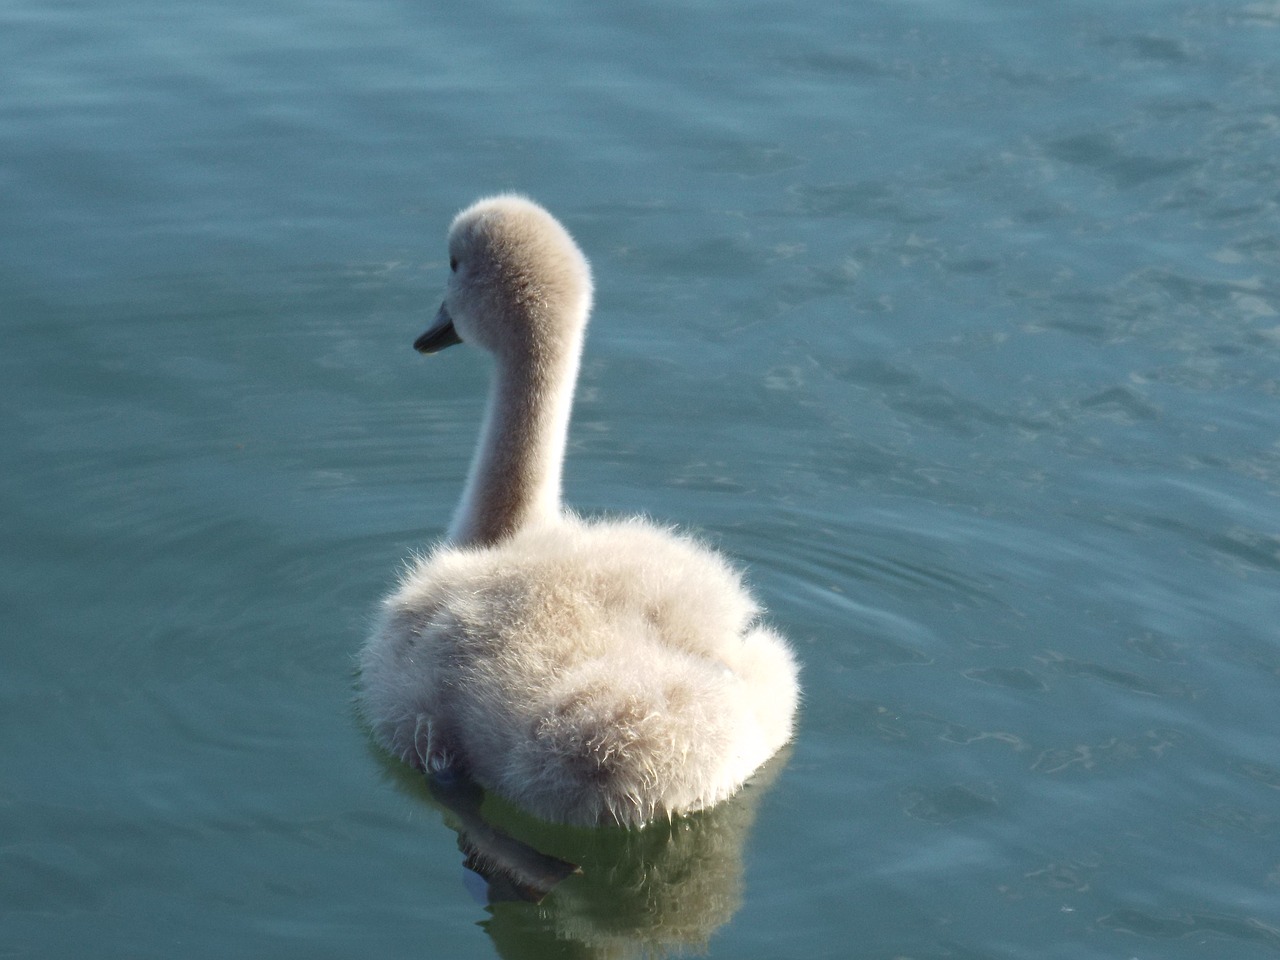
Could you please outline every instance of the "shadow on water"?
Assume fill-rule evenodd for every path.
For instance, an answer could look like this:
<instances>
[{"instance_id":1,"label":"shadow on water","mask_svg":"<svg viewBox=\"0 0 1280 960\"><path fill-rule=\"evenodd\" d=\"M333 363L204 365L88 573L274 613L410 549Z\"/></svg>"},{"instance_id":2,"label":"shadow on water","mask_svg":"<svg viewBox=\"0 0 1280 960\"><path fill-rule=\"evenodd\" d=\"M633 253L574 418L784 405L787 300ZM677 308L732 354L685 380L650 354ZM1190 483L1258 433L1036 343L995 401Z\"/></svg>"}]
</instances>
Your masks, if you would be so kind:
<instances>
[{"instance_id":1,"label":"shadow on water","mask_svg":"<svg viewBox=\"0 0 1280 960\"><path fill-rule=\"evenodd\" d=\"M738 795L710 810L647 825L644 829L567 827L538 820L465 780L431 781L388 759L397 787L439 809L443 822L457 833L468 886L491 914L482 924L501 957L513 960L560 957L605 958L658 957L705 951L711 937L735 915L742 902L745 846L761 800L788 761L789 748L762 766Z\"/></svg>"}]
</instances>

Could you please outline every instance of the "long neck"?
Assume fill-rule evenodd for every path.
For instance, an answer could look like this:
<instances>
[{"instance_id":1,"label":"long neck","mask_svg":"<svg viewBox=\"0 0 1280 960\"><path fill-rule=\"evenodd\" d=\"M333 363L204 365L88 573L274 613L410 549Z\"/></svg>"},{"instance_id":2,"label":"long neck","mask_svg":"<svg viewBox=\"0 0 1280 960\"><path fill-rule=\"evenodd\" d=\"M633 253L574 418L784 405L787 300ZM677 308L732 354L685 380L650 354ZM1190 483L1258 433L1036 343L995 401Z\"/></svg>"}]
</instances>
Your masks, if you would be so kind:
<instances>
[{"instance_id":1,"label":"long neck","mask_svg":"<svg viewBox=\"0 0 1280 960\"><path fill-rule=\"evenodd\" d=\"M557 518L561 513L561 476L581 348L580 337L571 349L553 358L527 363L499 360L494 371L484 424L468 477L466 487L449 532L449 539L459 545L489 545L525 527Z\"/></svg>"}]
</instances>

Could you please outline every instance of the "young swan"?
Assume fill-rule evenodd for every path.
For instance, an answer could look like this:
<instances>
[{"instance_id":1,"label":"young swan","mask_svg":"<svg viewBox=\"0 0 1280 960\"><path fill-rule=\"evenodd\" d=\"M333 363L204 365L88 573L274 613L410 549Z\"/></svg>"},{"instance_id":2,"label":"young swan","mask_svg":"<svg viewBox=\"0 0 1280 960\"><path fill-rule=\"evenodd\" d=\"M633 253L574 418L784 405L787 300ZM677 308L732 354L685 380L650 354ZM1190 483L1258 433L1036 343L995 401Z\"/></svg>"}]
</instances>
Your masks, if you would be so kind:
<instances>
[{"instance_id":1,"label":"young swan","mask_svg":"<svg viewBox=\"0 0 1280 960\"><path fill-rule=\"evenodd\" d=\"M587 522L565 511L560 504L561 468L592 288L589 264L566 230L540 206L509 194L481 200L456 216L448 235L451 275L438 317L414 347L427 354L459 342L479 344L497 361L484 424L461 502L445 542L413 564L383 606L380 622L361 655L361 705L378 741L403 760L429 772L460 768L485 787L545 819L576 824L636 823L708 807L733 794L754 770L790 739L799 691L794 657L782 637L756 621L760 609L726 560L698 543L639 519Z\"/></svg>"}]
</instances>

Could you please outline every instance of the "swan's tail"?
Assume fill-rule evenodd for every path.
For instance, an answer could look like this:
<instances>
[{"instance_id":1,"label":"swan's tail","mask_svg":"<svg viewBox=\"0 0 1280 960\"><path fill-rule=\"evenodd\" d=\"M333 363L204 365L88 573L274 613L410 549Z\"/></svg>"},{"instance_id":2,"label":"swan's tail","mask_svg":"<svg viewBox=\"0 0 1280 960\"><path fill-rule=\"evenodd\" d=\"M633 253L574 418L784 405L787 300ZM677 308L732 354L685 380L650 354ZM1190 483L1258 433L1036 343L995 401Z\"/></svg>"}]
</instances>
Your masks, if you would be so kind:
<instances>
[{"instance_id":1,"label":"swan's tail","mask_svg":"<svg viewBox=\"0 0 1280 960\"><path fill-rule=\"evenodd\" d=\"M632 825L709 806L735 791L750 769L737 778L731 774L737 728L749 719L735 699L736 678L726 669L701 658L689 657L688 662L669 664L642 674L615 663L594 662L581 665L556 684L527 739L514 759L503 792L530 810L550 819L580 824L609 823Z\"/></svg>"}]
</instances>

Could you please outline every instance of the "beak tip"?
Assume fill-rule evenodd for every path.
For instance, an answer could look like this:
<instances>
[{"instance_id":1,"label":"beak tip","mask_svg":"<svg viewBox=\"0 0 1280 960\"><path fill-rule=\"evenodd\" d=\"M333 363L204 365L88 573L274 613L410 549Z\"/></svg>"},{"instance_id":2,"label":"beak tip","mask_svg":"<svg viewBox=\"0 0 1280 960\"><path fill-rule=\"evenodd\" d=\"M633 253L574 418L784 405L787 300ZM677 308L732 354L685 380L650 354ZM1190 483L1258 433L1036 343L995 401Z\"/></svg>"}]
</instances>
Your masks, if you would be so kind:
<instances>
[{"instance_id":1,"label":"beak tip","mask_svg":"<svg viewBox=\"0 0 1280 960\"><path fill-rule=\"evenodd\" d=\"M462 342L446 309L442 306L430 328L416 339L413 344L415 350L424 354L434 353Z\"/></svg>"}]
</instances>

